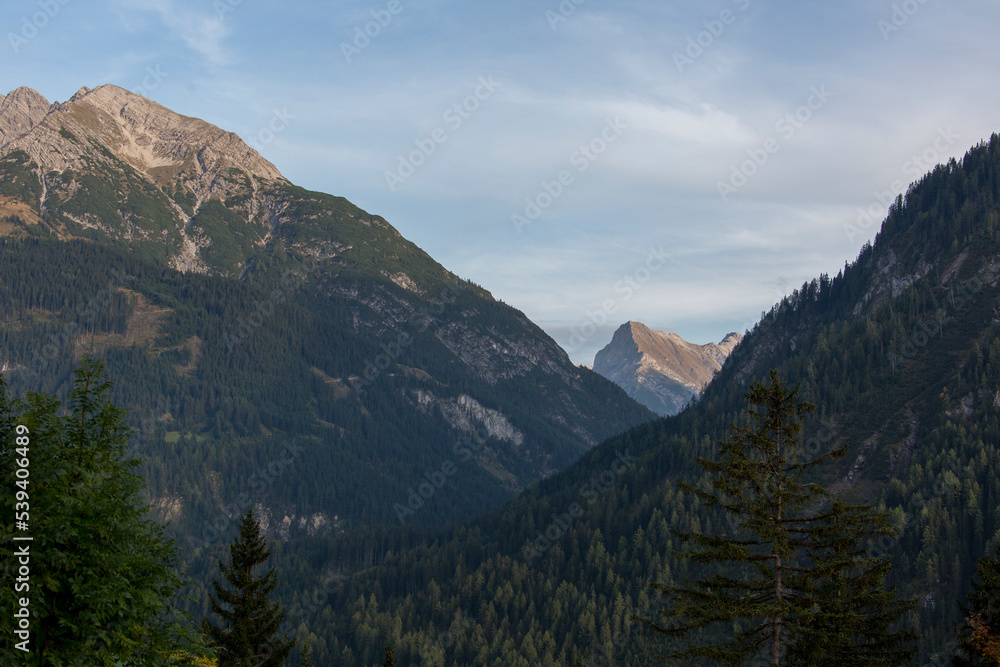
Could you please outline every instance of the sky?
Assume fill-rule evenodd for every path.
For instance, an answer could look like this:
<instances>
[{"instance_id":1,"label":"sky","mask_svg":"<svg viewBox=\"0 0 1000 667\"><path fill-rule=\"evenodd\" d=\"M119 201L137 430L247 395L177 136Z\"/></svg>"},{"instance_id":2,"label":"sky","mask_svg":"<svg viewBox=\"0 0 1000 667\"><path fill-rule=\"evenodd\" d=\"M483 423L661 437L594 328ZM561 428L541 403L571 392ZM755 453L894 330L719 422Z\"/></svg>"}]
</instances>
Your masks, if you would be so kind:
<instances>
[{"instance_id":1,"label":"sky","mask_svg":"<svg viewBox=\"0 0 1000 667\"><path fill-rule=\"evenodd\" d=\"M80 88L110 83L138 92L172 109L237 133L297 185L345 197L388 221L445 267L526 313L568 351L574 362L589 364L621 324L632 319L702 344L748 329L782 296L822 273L834 275L877 233L888 203L924 172L1000 131L1000 4L985 0L710 1L562 0L483 2L400 0L313 2L298 0L7 0L0 5L0 93L27 85L53 101L66 101Z\"/></svg>"}]
</instances>

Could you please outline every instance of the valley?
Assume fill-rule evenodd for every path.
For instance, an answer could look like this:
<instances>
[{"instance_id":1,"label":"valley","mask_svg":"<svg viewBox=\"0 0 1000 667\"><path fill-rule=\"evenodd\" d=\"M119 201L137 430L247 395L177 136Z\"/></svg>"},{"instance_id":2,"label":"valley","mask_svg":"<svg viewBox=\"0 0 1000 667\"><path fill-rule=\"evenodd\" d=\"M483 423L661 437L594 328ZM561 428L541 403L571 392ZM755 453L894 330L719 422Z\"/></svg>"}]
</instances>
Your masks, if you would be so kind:
<instances>
[{"instance_id":1,"label":"valley","mask_svg":"<svg viewBox=\"0 0 1000 667\"><path fill-rule=\"evenodd\" d=\"M0 99L0 366L14 398L38 391L65 397L84 354L106 363L112 401L130 412L129 456L136 456L152 518L165 523L189 578L185 606L197 619L209 613L210 581L246 510L253 509L273 552L278 598L289 612L282 629L322 665L371 665L381 661L389 644L402 664L645 665L676 645L635 620L669 608L650 584L677 585L708 570L682 555L680 534L726 532L727 517L691 489L708 489L709 477L698 461L715 457L734 424L746 424L746 391L775 371L816 408L801 418L800 447L811 457L844 447L845 458L802 474L841 500L878 507L891 527L864 546L892 568L887 580L914 605L902 618L919 664L948 657L978 560L992 551L1000 534L1000 317L1000 137L994 136L924 175L893 203L877 237L835 275L820 274L774 304L751 329L702 346L629 320L596 357L593 371L575 364L558 344L522 312L445 268L381 218L337 196L298 188L237 136L114 86L103 86L54 105L25 87Z\"/></svg>"}]
</instances>

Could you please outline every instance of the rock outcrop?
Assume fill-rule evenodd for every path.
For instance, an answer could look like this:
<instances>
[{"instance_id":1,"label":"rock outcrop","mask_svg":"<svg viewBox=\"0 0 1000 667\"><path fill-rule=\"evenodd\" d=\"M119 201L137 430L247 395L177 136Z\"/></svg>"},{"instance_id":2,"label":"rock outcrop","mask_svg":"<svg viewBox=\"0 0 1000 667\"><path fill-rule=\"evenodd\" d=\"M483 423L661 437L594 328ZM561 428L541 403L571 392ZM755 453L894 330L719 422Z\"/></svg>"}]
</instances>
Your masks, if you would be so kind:
<instances>
[{"instance_id":1,"label":"rock outcrop","mask_svg":"<svg viewBox=\"0 0 1000 667\"><path fill-rule=\"evenodd\" d=\"M87 168L95 158L103 157L94 142L160 186L184 182L195 195L211 196L213 180L230 169L238 169L252 179L265 181L283 179L281 172L236 135L201 120L176 113L144 97L113 85L104 85L92 90L84 87L67 102L50 104L42 95L30 88L17 88L0 101L0 155L16 150L25 151L45 172Z\"/></svg>"}]
</instances>

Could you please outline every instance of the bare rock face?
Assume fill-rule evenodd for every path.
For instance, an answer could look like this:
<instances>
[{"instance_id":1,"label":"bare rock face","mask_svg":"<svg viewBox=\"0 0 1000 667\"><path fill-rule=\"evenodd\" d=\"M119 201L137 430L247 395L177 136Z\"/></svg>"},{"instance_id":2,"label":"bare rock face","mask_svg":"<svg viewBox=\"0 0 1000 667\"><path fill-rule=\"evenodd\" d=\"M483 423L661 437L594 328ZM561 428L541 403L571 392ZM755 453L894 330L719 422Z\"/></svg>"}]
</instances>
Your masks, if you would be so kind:
<instances>
[{"instance_id":1,"label":"bare rock face","mask_svg":"<svg viewBox=\"0 0 1000 667\"><path fill-rule=\"evenodd\" d=\"M26 133L41 122L49 111L50 106L47 100L33 89L23 87L14 90L5 97L0 96L0 146Z\"/></svg>"},{"instance_id":2,"label":"bare rock face","mask_svg":"<svg viewBox=\"0 0 1000 667\"><path fill-rule=\"evenodd\" d=\"M611 342L595 355L594 370L622 387L631 397L662 416L677 414L690 400L705 388L743 337L737 333L730 333L719 343L700 345L689 343L676 334L655 331L638 322L627 322L616 331Z\"/></svg>"},{"instance_id":3,"label":"bare rock face","mask_svg":"<svg viewBox=\"0 0 1000 667\"><path fill-rule=\"evenodd\" d=\"M88 140L92 139L140 173L161 185L183 175L189 179L221 173L230 168L237 168L253 179L274 180L283 178L278 170L237 136L199 119L183 116L139 95L113 85L104 85L94 90L83 88L66 103L49 104L38 92L28 88L19 88L9 94L0 105L0 154L19 149L26 152L46 171L61 171L70 168L79 169L92 150Z\"/></svg>"}]
</instances>

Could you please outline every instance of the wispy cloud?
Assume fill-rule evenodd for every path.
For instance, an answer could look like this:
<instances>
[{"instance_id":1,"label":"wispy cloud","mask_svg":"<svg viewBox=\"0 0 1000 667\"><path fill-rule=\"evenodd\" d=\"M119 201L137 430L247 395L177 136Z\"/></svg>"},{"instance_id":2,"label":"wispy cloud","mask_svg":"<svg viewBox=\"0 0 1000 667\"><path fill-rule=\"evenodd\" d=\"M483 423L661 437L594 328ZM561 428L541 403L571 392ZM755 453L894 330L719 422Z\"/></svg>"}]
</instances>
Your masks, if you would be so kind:
<instances>
[{"instance_id":1,"label":"wispy cloud","mask_svg":"<svg viewBox=\"0 0 1000 667\"><path fill-rule=\"evenodd\" d=\"M233 9L226 3L214 3L212 13L191 9L170 0L122 0L123 8L156 12L174 37L182 41L191 49L204 57L210 65L227 65L233 61L232 54L222 45L225 38L230 35L231 29L225 22L226 13ZM219 4L226 4L227 12L218 12L214 7Z\"/></svg>"}]
</instances>

